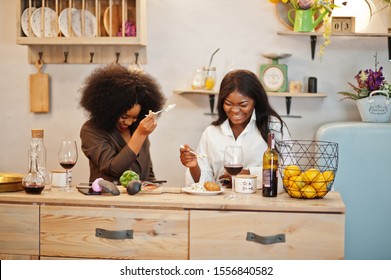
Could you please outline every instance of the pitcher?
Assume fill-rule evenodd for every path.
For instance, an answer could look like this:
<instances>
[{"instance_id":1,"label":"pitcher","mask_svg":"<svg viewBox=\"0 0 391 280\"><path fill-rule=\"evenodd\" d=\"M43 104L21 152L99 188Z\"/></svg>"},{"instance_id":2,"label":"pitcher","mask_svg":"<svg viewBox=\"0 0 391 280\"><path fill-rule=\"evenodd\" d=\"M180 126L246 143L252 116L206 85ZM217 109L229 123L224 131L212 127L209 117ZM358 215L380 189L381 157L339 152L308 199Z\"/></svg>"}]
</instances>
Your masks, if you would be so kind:
<instances>
[{"instance_id":1,"label":"pitcher","mask_svg":"<svg viewBox=\"0 0 391 280\"><path fill-rule=\"evenodd\" d=\"M292 9L288 11L288 17L289 21L293 24L294 28L294 31L299 32L314 32L316 26L320 23L323 18L329 11L326 9L323 13L319 15L315 21L314 17L315 19L315 14L318 10L306 9L308 10ZM294 21L291 16L292 11L295 11L295 16Z\"/></svg>"}]
</instances>

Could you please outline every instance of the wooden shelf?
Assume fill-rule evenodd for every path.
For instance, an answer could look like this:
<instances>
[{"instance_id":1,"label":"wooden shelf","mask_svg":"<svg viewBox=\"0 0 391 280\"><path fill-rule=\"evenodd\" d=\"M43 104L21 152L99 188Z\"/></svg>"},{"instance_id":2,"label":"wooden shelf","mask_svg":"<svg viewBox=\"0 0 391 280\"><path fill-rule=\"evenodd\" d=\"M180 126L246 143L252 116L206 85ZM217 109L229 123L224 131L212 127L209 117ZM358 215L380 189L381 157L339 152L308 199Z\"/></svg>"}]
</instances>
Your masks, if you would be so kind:
<instances>
[{"instance_id":1,"label":"wooden shelf","mask_svg":"<svg viewBox=\"0 0 391 280\"><path fill-rule=\"evenodd\" d=\"M286 103L286 108L287 114L281 117L297 118L301 118L301 116L290 115L291 104L292 102L292 97L299 98L326 98L327 96L326 94L320 93L299 93L281 92L267 92L268 97L285 97Z\"/></svg>"},{"instance_id":2,"label":"wooden shelf","mask_svg":"<svg viewBox=\"0 0 391 280\"><path fill-rule=\"evenodd\" d=\"M212 95L218 95L219 93L218 91L202 89L180 89L172 91L176 94L195 94Z\"/></svg>"},{"instance_id":3,"label":"wooden shelf","mask_svg":"<svg viewBox=\"0 0 391 280\"><path fill-rule=\"evenodd\" d=\"M292 101L292 97L299 98L325 98L328 96L323 93L300 93L280 92L267 92L268 97L285 97L286 101L286 106L287 114L283 117L294 117L298 118L301 116L294 116L290 115L290 110ZM210 104L210 113L204 113L210 115L217 115L214 112L215 100L215 96L219 94L219 92L214 90L192 89L180 89L172 91L175 93L180 95L185 94L193 94L208 95Z\"/></svg>"},{"instance_id":4,"label":"wooden shelf","mask_svg":"<svg viewBox=\"0 0 391 280\"><path fill-rule=\"evenodd\" d=\"M353 37L391 37L391 33L371 33L351 32L333 32L335 33L331 33L331 36ZM285 31L278 31L277 34L280 35L284 35L303 36L323 36L323 32L305 32Z\"/></svg>"},{"instance_id":5,"label":"wooden shelf","mask_svg":"<svg viewBox=\"0 0 391 280\"><path fill-rule=\"evenodd\" d=\"M42 0L33 1L29 0L18 0L17 9L17 30L16 43L20 45L24 45L28 46L28 59L29 63L33 64L42 59L45 64L55 63L56 64L63 64L67 63L72 64L103 64L115 62L128 64L134 63L137 55L137 62L144 64L146 62L146 25L147 21L146 16L146 0L97 0L93 1L81 0L52 0L48 1ZM59 25L56 25L58 37L36 37L31 30L29 32L30 36L26 36L22 29L21 17L25 9L30 7L39 8L44 6L50 8L55 12L57 21L63 9L72 7L81 11L90 11L96 18L96 37L78 37L72 34L69 38L62 35ZM132 37L126 37L124 31L122 31L122 36L117 36L118 31L125 30L125 21L131 20L136 26L136 36ZM113 13L119 9L122 13ZM105 12L113 10L112 14ZM103 27L108 22L109 27ZM114 30L110 32L106 31L107 29ZM71 30L71 25L67 27Z\"/></svg>"},{"instance_id":6,"label":"wooden shelf","mask_svg":"<svg viewBox=\"0 0 391 280\"><path fill-rule=\"evenodd\" d=\"M205 115L216 115L216 113L214 113L215 100L215 96L219 94L219 92L214 90L198 89L181 89L177 90L173 90L173 92L176 94L182 95L183 94L195 94L208 95L209 97L210 109L210 113L205 113Z\"/></svg>"},{"instance_id":7,"label":"wooden shelf","mask_svg":"<svg viewBox=\"0 0 391 280\"><path fill-rule=\"evenodd\" d=\"M376 37L387 38L388 49L389 53L389 59L391 62L391 33L376 33L346 32L333 32L330 36L337 37L355 37L359 38L366 37ZM278 31L277 34L280 35L301 36L309 36L310 38L311 50L311 57L314 61L317 38L319 36L323 36L323 32L306 32L284 31Z\"/></svg>"},{"instance_id":8,"label":"wooden shelf","mask_svg":"<svg viewBox=\"0 0 391 280\"><path fill-rule=\"evenodd\" d=\"M281 92L267 92L267 95L273 97L289 97L308 98L323 98L327 97L327 95L323 93L299 93Z\"/></svg>"}]
</instances>

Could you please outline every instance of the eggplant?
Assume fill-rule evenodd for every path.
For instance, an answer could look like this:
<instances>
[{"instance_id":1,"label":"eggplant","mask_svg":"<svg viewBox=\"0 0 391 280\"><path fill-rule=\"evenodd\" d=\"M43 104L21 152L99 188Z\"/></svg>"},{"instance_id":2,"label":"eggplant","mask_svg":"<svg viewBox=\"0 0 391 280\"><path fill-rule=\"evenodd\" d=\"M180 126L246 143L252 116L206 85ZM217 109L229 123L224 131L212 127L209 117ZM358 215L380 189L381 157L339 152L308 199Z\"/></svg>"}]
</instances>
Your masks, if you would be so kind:
<instances>
[{"instance_id":1,"label":"eggplant","mask_svg":"<svg viewBox=\"0 0 391 280\"><path fill-rule=\"evenodd\" d=\"M133 180L129 182L128 183L126 187L127 193L130 195L134 195L141 191L142 183L140 180Z\"/></svg>"}]
</instances>

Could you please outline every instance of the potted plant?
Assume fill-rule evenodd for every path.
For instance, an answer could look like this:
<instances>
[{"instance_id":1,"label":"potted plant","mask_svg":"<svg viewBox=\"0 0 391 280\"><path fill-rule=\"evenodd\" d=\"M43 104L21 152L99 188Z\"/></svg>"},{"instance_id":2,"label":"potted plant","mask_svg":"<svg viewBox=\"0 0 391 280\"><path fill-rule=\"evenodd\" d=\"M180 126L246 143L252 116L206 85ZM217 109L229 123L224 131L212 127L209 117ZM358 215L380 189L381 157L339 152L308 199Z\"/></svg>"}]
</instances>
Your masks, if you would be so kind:
<instances>
[{"instance_id":1,"label":"potted plant","mask_svg":"<svg viewBox=\"0 0 391 280\"><path fill-rule=\"evenodd\" d=\"M354 78L357 80L357 86L349 82L348 83L352 88L354 92L342 91L337 93L344 96L341 100L349 99L351 100L355 100L363 121L370 122L389 122L391 118L391 84L386 81L382 71L383 71L383 67L378 68L377 54L375 54L375 66L374 70L372 69L360 70Z\"/></svg>"},{"instance_id":2,"label":"potted plant","mask_svg":"<svg viewBox=\"0 0 391 280\"><path fill-rule=\"evenodd\" d=\"M274 4L277 4L281 2L284 4L288 5L292 8L288 12L288 18L294 26L294 31L299 32L313 32L318 25L319 25L322 20L323 23L323 33L324 43L320 46L319 51L320 59L324 55L325 47L330 44L331 28L331 22L330 17L332 10L336 7L333 3L333 0L270 0L268 1ZM294 17L292 16L294 13Z\"/></svg>"}]
</instances>

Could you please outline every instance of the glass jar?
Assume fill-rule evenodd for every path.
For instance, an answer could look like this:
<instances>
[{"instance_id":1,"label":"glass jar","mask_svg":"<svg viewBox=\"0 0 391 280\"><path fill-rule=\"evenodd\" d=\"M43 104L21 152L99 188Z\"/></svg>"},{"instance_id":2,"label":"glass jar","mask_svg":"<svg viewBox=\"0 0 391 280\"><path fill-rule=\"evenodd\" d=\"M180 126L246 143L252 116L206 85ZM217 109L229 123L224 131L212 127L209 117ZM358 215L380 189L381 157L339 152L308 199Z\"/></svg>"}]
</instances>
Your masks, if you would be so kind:
<instances>
[{"instance_id":1,"label":"glass jar","mask_svg":"<svg viewBox=\"0 0 391 280\"><path fill-rule=\"evenodd\" d=\"M205 80L205 84L204 88L208 90L213 90L215 85L216 79L216 68L214 67L205 67L203 68Z\"/></svg>"},{"instance_id":2,"label":"glass jar","mask_svg":"<svg viewBox=\"0 0 391 280\"><path fill-rule=\"evenodd\" d=\"M192 89L203 89L205 85L205 80L204 71L201 69L196 69L193 74L192 83Z\"/></svg>"}]
</instances>

